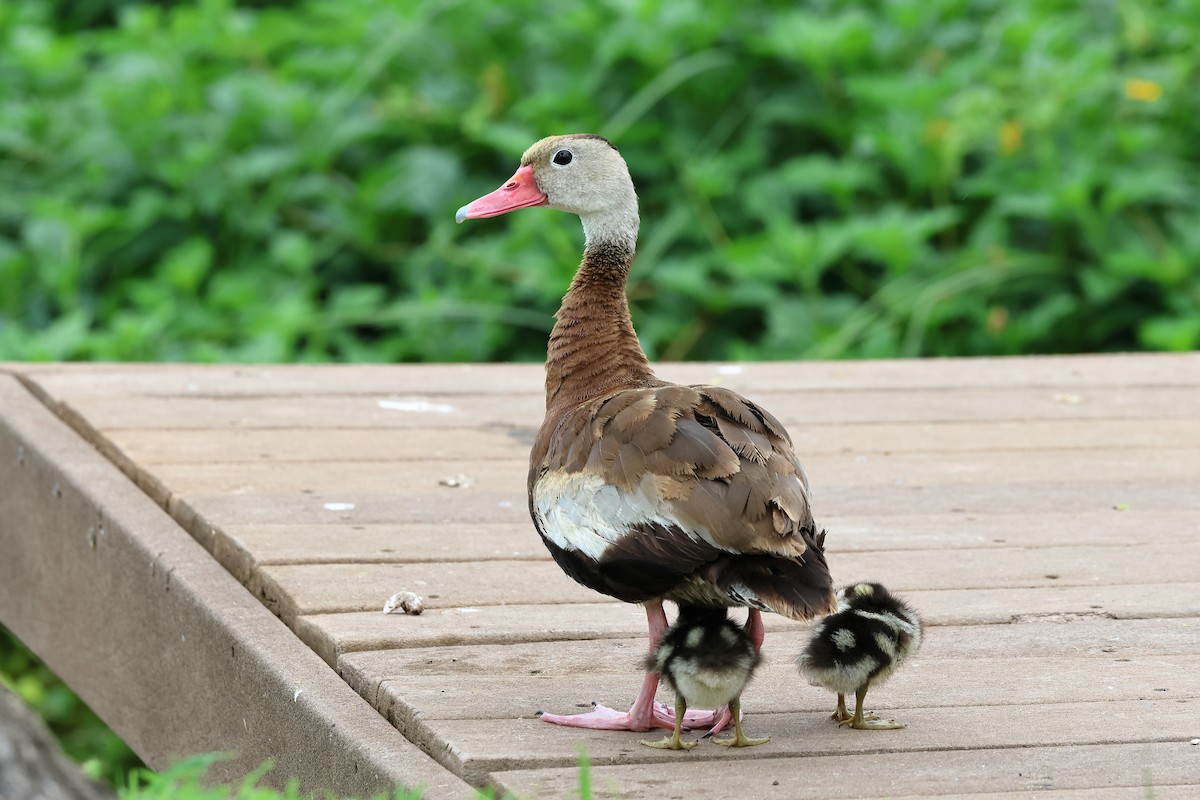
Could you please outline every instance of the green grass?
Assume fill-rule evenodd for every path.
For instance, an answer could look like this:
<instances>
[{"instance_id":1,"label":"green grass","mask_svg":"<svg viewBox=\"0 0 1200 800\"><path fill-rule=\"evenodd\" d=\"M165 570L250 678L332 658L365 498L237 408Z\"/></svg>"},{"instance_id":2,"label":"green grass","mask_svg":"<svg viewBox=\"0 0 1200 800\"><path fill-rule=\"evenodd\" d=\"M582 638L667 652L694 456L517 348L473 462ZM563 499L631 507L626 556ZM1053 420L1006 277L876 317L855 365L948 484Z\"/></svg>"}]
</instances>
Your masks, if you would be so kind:
<instances>
[{"instance_id":1,"label":"green grass","mask_svg":"<svg viewBox=\"0 0 1200 800\"><path fill-rule=\"evenodd\" d=\"M282 791L258 786L259 781L272 769L271 762L265 763L238 784L211 786L204 783L204 775L212 765L224 757L219 754L205 754L182 760L159 774L145 769L132 772L127 783L119 792L121 800L322 800L336 797L329 793L301 793L295 779ZM420 791L409 791L398 788L395 793L374 795L370 800L420 800Z\"/></svg>"},{"instance_id":2,"label":"green grass","mask_svg":"<svg viewBox=\"0 0 1200 800\"><path fill-rule=\"evenodd\" d=\"M267 762L235 786L208 786L203 783L203 777L210 766L223 758L221 754L206 754L183 760L159 774L141 769L130 774L128 784L117 793L122 800L327 800L333 800L334 795L327 793L301 794L294 781L283 791L257 786L258 782L272 767ZM581 750L577 800L592 800L591 770L588 758ZM421 790L408 791L398 788L393 795L375 794L370 800L420 800ZM494 800L497 796L494 791L481 791L476 794L477 800ZM500 800L518 800L513 795L505 793Z\"/></svg>"},{"instance_id":3,"label":"green grass","mask_svg":"<svg viewBox=\"0 0 1200 800\"><path fill-rule=\"evenodd\" d=\"M44 720L68 756L80 764L86 774L115 786L124 785L128 775L145 766L140 758L64 683L35 655L4 627L0 625L0 681L33 708Z\"/></svg>"}]
</instances>

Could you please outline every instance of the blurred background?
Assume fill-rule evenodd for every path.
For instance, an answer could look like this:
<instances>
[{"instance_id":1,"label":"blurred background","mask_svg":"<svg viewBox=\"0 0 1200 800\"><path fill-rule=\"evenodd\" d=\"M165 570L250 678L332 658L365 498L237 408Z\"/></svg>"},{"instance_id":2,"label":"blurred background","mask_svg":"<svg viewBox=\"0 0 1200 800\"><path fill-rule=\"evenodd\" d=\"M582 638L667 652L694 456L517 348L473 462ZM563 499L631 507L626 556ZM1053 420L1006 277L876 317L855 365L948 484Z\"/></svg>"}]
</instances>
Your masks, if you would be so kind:
<instances>
[{"instance_id":1,"label":"blurred background","mask_svg":"<svg viewBox=\"0 0 1200 800\"><path fill-rule=\"evenodd\" d=\"M576 218L544 209L456 227L454 209L506 180L529 143L551 133L592 131L613 139L629 162L642 202L642 236L630 286L634 319L648 354L655 360L844 358L1195 349L1200 342L1200 5L1194 0L813 0L709 2L698 0L309 0L305 2L8 0L0 5L0 360L390 361L540 361L556 306L578 261L583 238ZM68 720L77 713L11 639L0 636L0 665L26 698ZM124 764L100 745L105 761L93 771L107 774Z\"/></svg>"}]
</instances>

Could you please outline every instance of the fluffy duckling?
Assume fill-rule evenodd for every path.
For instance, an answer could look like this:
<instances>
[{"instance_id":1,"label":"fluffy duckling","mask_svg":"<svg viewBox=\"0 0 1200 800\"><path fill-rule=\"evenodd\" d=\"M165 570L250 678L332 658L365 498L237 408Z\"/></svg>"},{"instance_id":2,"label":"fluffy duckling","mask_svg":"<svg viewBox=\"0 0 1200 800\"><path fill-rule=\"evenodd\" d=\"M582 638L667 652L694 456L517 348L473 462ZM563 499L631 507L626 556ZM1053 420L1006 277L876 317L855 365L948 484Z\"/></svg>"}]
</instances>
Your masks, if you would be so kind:
<instances>
[{"instance_id":1,"label":"fluffy duckling","mask_svg":"<svg viewBox=\"0 0 1200 800\"><path fill-rule=\"evenodd\" d=\"M675 724L673 734L658 741L642 740L642 744L653 748L677 750L693 748L697 742L685 742L680 738L688 704L716 708L728 705L735 731L733 738L712 740L724 746L743 747L767 743L769 738L748 738L743 733L740 717L740 696L761 659L747 631L728 619L726 609L682 605L676 622L666 632L654 652L647 657L646 668L662 677L676 695Z\"/></svg>"},{"instance_id":2,"label":"fluffy duckling","mask_svg":"<svg viewBox=\"0 0 1200 800\"><path fill-rule=\"evenodd\" d=\"M864 716L863 705L868 688L882 683L910 656L918 650L922 641L923 623L917 612L878 583L857 583L838 590L837 597L839 610L817 623L805 652L800 656L799 663L812 685L822 686L838 693L838 705L833 717L839 724L861 729L898 729L906 726L893 720L881 720L869 713ZM853 715L848 714L844 696L852 691L856 696L856 708Z\"/></svg>"}]
</instances>

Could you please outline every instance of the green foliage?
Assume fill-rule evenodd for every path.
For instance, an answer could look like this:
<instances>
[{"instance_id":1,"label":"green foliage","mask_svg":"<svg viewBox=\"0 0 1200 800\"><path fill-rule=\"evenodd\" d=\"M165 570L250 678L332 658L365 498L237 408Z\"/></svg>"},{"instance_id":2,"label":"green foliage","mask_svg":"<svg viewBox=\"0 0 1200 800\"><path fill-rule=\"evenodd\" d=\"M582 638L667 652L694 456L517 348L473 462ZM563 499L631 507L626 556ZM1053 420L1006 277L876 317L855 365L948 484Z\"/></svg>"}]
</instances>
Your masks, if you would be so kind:
<instances>
[{"instance_id":1,"label":"green foliage","mask_svg":"<svg viewBox=\"0 0 1200 800\"><path fill-rule=\"evenodd\" d=\"M14 0L0 9L0 358L224 360L483 360L540 358L553 311L577 261L581 238L576 220L540 209L456 229L452 211L507 178L525 146L546 133L591 129L617 141L640 186L644 226L630 294L647 351L657 358L795 358L1195 348L1200 345L1200 160L1198 5L1191 0L1089 4L1016 0L755 1L717 7L697 0L563 0L552 13L531 0L491 3L334 0L276 3Z\"/></svg>"},{"instance_id":2,"label":"green foliage","mask_svg":"<svg viewBox=\"0 0 1200 800\"><path fill-rule=\"evenodd\" d=\"M213 764L225 758L222 754L205 754L182 760L161 773L142 770L131 775L128 785L119 794L121 800L307 800L334 799L334 795L328 793L302 794L295 779L283 791L257 786L262 777L273 768L271 762L265 763L251 773L236 786L214 786L204 780L205 774ZM397 788L390 800L420 800L420 791L410 792L402 788ZM389 800L389 796L377 795L372 800Z\"/></svg>"},{"instance_id":3,"label":"green foliage","mask_svg":"<svg viewBox=\"0 0 1200 800\"><path fill-rule=\"evenodd\" d=\"M78 762L89 776L117 784L124 783L124 777L131 770L143 767L143 763L124 742L30 651L5 628L0 625L0 681L33 708L44 720L68 756Z\"/></svg>"}]
</instances>

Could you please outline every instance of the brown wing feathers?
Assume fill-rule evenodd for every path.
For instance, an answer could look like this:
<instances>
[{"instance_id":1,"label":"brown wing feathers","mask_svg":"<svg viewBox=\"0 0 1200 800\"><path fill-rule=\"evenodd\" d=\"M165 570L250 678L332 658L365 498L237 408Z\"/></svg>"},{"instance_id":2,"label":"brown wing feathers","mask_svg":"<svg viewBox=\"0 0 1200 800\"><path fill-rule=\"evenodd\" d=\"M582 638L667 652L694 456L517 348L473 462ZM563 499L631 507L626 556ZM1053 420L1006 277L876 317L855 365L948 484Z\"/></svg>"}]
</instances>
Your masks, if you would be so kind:
<instances>
[{"instance_id":1,"label":"brown wing feathers","mask_svg":"<svg viewBox=\"0 0 1200 800\"><path fill-rule=\"evenodd\" d=\"M645 507L645 518L630 522L592 563L577 562L577 556L555 551L556 560L573 562L567 572L586 585L630 602L669 596L678 585L701 578L712 582L712 591L731 602L754 605L802 619L831 609L832 588L823 554L815 539L803 475L782 425L763 410L725 388L662 385L620 390L571 411L555 425L556 434L544 450L543 472L593 474L623 493L624 510ZM597 500L597 514L606 511Z\"/></svg>"}]
</instances>

